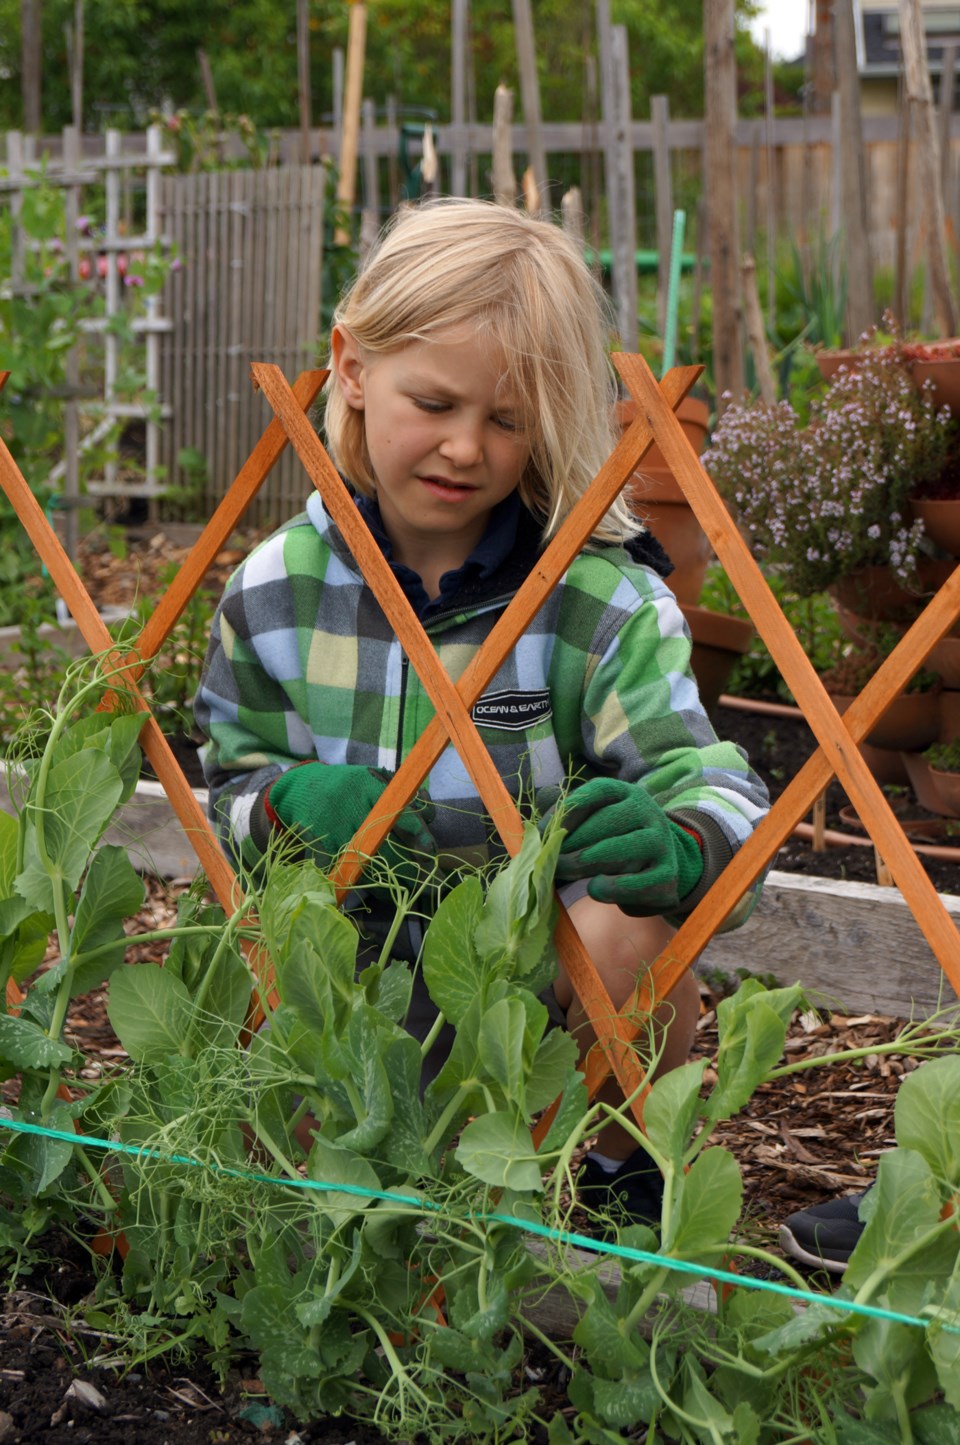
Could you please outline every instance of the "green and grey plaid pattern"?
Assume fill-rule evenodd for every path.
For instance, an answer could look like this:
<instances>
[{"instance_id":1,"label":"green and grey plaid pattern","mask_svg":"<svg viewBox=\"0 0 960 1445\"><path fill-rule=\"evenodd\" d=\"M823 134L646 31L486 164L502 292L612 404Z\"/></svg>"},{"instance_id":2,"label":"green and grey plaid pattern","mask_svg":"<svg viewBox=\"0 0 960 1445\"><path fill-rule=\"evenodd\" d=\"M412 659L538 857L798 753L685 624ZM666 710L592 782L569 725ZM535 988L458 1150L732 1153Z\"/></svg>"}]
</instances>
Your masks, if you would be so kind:
<instances>
[{"instance_id":1,"label":"green and grey plaid pattern","mask_svg":"<svg viewBox=\"0 0 960 1445\"><path fill-rule=\"evenodd\" d=\"M691 642L681 613L667 585L616 547L581 554L530 624L474 709L474 719L510 792L526 809L537 789L575 777L609 775L641 783L672 817L694 828L705 841L705 878L686 906L692 907L767 810L767 793L738 746L718 740L700 702L689 666ZM307 759L396 769L433 716L434 708L341 536L316 494L303 513L259 546L234 574L218 609L196 706L196 719L209 739L203 758L213 816L225 845L248 863L259 857L267 839L262 794L283 768ZM448 861L484 862L502 851L462 761L449 745L423 783L438 811L431 829ZM431 619L425 630L454 681L477 652L516 588L517 567L504 566L462 607ZM730 921L741 921L746 905Z\"/></svg>"}]
</instances>

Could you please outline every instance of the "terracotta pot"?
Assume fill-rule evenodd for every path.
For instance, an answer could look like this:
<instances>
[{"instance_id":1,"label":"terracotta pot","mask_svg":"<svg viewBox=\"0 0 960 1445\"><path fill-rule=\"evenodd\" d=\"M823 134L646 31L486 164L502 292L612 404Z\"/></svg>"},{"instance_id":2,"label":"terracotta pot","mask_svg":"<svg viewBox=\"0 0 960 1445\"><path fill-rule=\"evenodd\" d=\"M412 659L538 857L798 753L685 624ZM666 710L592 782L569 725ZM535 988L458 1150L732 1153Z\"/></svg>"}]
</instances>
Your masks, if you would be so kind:
<instances>
[{"instance_id":1,"label":"terracotta pot","mask_svg":"<svg viewBox=\"0 0 960 1445\"><path fill-rule=\"evenodd\" d=\"M960 773L943 771L930 767L929 772L930 779L936 789L942 806L946 811L945 816L960 817Z\"/></svg>"},{"instance_id":2,"label":"terracotta pot","mask_svg":"<svg viewBox=\"0 0 960 1445\"><path fill-rule=\"evenodd\" d=\"M936 644L929 654L925 665L931 670L939 674L946 689L960 689L960 637L947 635Z\"/></svg>"},{"instance_id":3,"label":"terracotta pot","mask_svg":"<svg viewBox=\"0 0 960 1445\"><path fill-rule=\"evenodd\" d=\"M939 694L940 722L938 741L948 743L960 739L960 690L944 687Z\"/></svg>"},{"instance_id":4,"label":"terracotta pot","mask_svg":"<svg viewBox=\"0 0 960 1445\"><path fill-rule=\"evenodd\" d=\"M679 490L672 474L665 468L655 475L644 474L644 480L635 483L628 494L631 505L663 547L676 569L667 579L667 584L681 603L697 604L703 588L707 569L713 554L709 541L693 511L684 500L671 500L671 489Z\"/></svg>"},{"instance_id":5,"label":"terracotta pot","mask_svg":"<svg viewBox=\"0 0 960 1445\"><path fill-rule=\"evenodd\" d=\"M691 665L705 710L712 712L727 684L738 659L748 651L754 635L754 627L751 621L681 602L681 609L690 629L693 639Z\"/></svg>"},{"instance_id":6,"label":"terracotta pot","mask_svg":"<svg viewBox=\"0 0 960 1445\"><path fill-rule=\"evenodd\" d=\"M949 405L954 416L960 415L960 355L932 360L910 362L909 368L914 381L919 388L929 384L935 406Z\"/></svg>"},{"instance_id":7,"label":"terracotta pot","mask_svg":"<svg viewBox=\"0 0 960 1445\"><path fill-rule=\"evenodd\" d=\"M951 778L960 786L960 776L953 774L936 774L921 753L903 753L903 760L918 803L929 811L944 817L960 817L960 792L952 788L943 790L940 785L942 779Z\"/></svg>"},{"instance_id":8,"label":"terracotta pot","mask_svg":"<svg viewBox=\"0 0 960 1445\"><path fill-rule=\"evenodd\" d=\"M940 548L954 558L960 557L960 499L920 499L911 500L911 508L915 517L920 518L923 522L926 535Z\"/></svg>"},{"instance_id":9,"label":"terracotta pot","mask_svg":"<svg viewBox=\"0 0 960 1445\"><path fill-rule=\"evenodd\" d=\"M838 605L843 623L845 613L854 619L873 621L907 621L916 616L924 604L945 582L954 568L950 560L920 558L918 564L919 593L910 592L900 582L891 569L880 566L867 567L839 579L827 589Z\"/></svg>"},{"instance_id":10,"label":"terracotta pot","mask_svg":"<svg viewBox=\"0 0 960 1445\"><path fill-rule=\"evenodd\" d=\"M702 452L706 441L709 413L708 403L698 398L687 396L681 402L675 412L684 433L699 456ZM637 416L636 404L631 398L616 402L616 417L622 431ZM650 468L666 468L666 461L660 448L655 444L645 456L641 469L645 472ZM684 499L678 486L677 500Z\"/></svg>"},{"instance_id":11,"label":"terracotta pot","mask_svg":"<svg viewBox=\"0 0 960 1445\"><path fill-rule=\"evenodd\" d=\"M696 604L703 588L708 565L713 555L711 546L671 469L667 466L660 448L654 445L628 485L625 494L632 509L641 517L667 553L676 568L667 581L680 603ZM708 412L707 404L699 399L686 397L676 411L683 430L699 455L706 439ZM617 417L622 428L636 416L636 405L630 398L617 403Z\"/></svg>"},{"instance_id":12,"label":"terracotta pot","mask_svg":"<svg viewBox=\"0 0 960 1445\"><path fill-rule=\"evenodd\" d=\"M939 688L923 693L901 693L893 699L864 740L865 744L871 748L901 752L921 751L939 738L940 728ZM852 698L831 694L833 702L841 713L850 705Z\"/></svg>"}]
</instances>

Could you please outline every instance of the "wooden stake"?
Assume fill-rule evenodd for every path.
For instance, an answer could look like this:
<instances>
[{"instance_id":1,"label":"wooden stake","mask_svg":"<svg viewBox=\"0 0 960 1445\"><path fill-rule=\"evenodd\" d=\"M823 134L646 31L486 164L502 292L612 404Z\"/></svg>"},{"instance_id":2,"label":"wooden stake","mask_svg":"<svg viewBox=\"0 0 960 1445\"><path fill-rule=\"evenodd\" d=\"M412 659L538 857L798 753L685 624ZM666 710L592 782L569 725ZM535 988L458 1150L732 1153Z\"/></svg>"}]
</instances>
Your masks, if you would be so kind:
<instances>
[{"instance_id":1,"label":"wooden stake","mask_svg":"<svg viewBox=\"0 0 960 1445\"><path fill-rule=\"evenodd\" d=\"M812 811L812 822L813 830L812 849L816 852L826 852L825 834L826 830L826 792L822 792L815 800Z\"/></svg>"},{"instance_id":2,"label":"wooden stake","mask_svg":"<svg viewBox=\"0 0 960 1445\"><path fill-rule=\"evenodd\" d=\"M309 0L297 0L297 40L298 86L301 164L308 165L311 160L311 142L310 137L311 115L309 26Z\"/></svg>"},{"instance_id":3,"label":"wooden stake","mask_svg":"<svg viewBox=\"0 0 960 1445\"><path fill-rule=\"evenodd\" d=\"M651 119L653 132L654 194L658 259L657 304L658 333L662 340L666 329L674 206L673 201L669 143L669 100L665 95L651 96Z\"/></svg>"},{"instance_id":4,"label":"wooden stake","mask_svg":"<svg viewBox=\"0 0 960 1445\"><path fill-rule=\"evenodd\" d=\"M494 103L492 149L492 181L495 200L500 204L513 207L516 203L517 183L513 168L512 145L513 91L502 83L495 90Z\"/></svg>"},{"instance_id":5,"label":"wooden stake","mask_svg":"<svg viewBox=\"0 0 960 1445\"><path fill-rule=\"evenodd\" d=\"M878 886L885 887L894 887L894 880L890 871L882 857L878 847L874 844L874 855L875 861L876 879Z\"/></svg>"},{"instance_id":6,"label":"wooden stake","mask_svg":"<svg viewBox=\"0 0 960 1445\"><path fill-rule=\"evenodd\" d=\"M527 137L527 150L534 183L529 189L530 199L536 196L537 208L532 214L537 214L547 194L548 177L543 144L539 84L537 74L533 24L530 0L512 0L512 5L523 111ZM525 187L525 196L529 193Z\"/></svg>"},{"instance_id":7,"label":"wooden stake","mask_svg":"<svg viewBox=\"0 0 960 1445\"><path fill-rule=\"evenodd\" d=\"M866 165L863 144L854 20L852 0L836 0L834 13L837 77L839 105L841 199L842 232L845 238L847 283L847 340L854 345L860 335L875 321L877 309L873 290L873 267L868 224L869 202L866 193Z\"/></svg>"},{"instance_id":8,"label":"wooden stake","mask_svg":"<svg viewBox=\"0 0 960 1445\"><path fill-rule=\"evenodd\" d=\"M744 306L748 343L753 356L761 399L766 404L772 406L776 403L776 387L770 362L764 321L757 286L755 261L753 255L744 255L741 270L743 284Z\"/></svg>"},{"instance_id":9,"label":"wooden stake","mask_svg":"<svg viewBox=\"0 0 960 1445\"><path fill-rule=\"evenodd\" d=\"M728 398L740 403L745 389L742 342L743 320L739 281L738 196L735 137L736 107L736 70L734 50L734 0L704 0L705 131L705 155L709 177L708 208L710 279L713 299L714 367L718 411L723 411Z\"/></svg>"},{"instance_id":10,"label":"wooden stake","mask_svg":"<svg viewBox=\"0 0 960 1445\"><path fill-rule=\"evenodd\" d=\"M914 107L918 141L917 153L920 187L926 213L929 277L933 306L940 335L947 338L955 334L957 324L945 240L945 218L941 177L940 148L927 59L921 0L899 0L901 46L907 95Z\"/></svg>"},{"instance_id":11,"label":"wooden stake","mask_svg":"<svg viewBox=\"0 0 960 1445\"><path fill-rule=\"evenodd\" d=\"M356 174L362 95L366 29L366 4L361 0L350 0L345 92L343 110L337 197L338 206L348 217L353 208L356 191ZM336 230L334 237L335 244L344 246L350 244L349 218L347 223Z\"/></svg>"}]
</instances>

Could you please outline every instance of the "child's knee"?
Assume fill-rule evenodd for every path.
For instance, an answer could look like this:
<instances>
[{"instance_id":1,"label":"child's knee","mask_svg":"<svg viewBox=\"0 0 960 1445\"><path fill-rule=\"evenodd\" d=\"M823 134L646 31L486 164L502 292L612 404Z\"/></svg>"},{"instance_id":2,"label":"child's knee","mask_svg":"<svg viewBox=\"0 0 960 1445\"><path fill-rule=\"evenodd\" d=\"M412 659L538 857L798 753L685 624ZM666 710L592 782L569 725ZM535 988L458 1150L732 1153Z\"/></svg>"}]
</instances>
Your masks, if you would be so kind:
<instances>
[{"instance_id":1,"label":"child's knee","mask_svg":"<svg viewBox=\"0 0 960 1445\"><path fill-rule=\"evenodd\" d=\"M587 895L570 903L568 909L571 921L614 1003L619 1008L632 996L637 981L668 944L677 929L660 917L631 917L613 905L597 902ZM562 1008L568 1008L572 1000L572 989L562 970L554 992Z\"/></svg>"}]
</instances>

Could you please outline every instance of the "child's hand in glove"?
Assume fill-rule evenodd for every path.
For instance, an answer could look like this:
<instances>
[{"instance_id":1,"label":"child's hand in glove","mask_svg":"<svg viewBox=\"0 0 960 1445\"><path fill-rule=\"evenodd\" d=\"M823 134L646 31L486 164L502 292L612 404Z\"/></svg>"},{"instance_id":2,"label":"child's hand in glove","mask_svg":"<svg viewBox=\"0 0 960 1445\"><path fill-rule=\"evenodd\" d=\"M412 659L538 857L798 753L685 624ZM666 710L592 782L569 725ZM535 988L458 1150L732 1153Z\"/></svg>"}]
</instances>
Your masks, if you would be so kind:
<instances>
[{"instance_id":1,"label":"child's hand in glove","mask_svg":"<svg viewBox=\"0 0 960 1445\"><path fill-rule=\"evenodd\" d=\"M670 819L640 784L611 778L594 778L573 790L562 805L561 821L568 833L561 846L556 872L557 881L588 879L588 894L598 901L614 904L632 916L669 914L699 884L703 871L703 857L697 837Z\"/></svg>"},{"instance_id":2,"label":"child's hand in glove","mask_svg":"<svg viewBox=\"0 0 960 1445\"><path fill-rule=\"evenodd\" d=\"M307 847L308 855L325 869L352 838L381 797L391 776L386 771L350 764L326 764L316 761L293 767L281 774L269 788L264 806L271 821L298 835ZM413 853L419 855L421 863L429 865L437 856L436 844L427 825L435 812L426 794L419 793L396 818L390 832L375 855L406 878Z\"/></svg>"}]
</instances>

